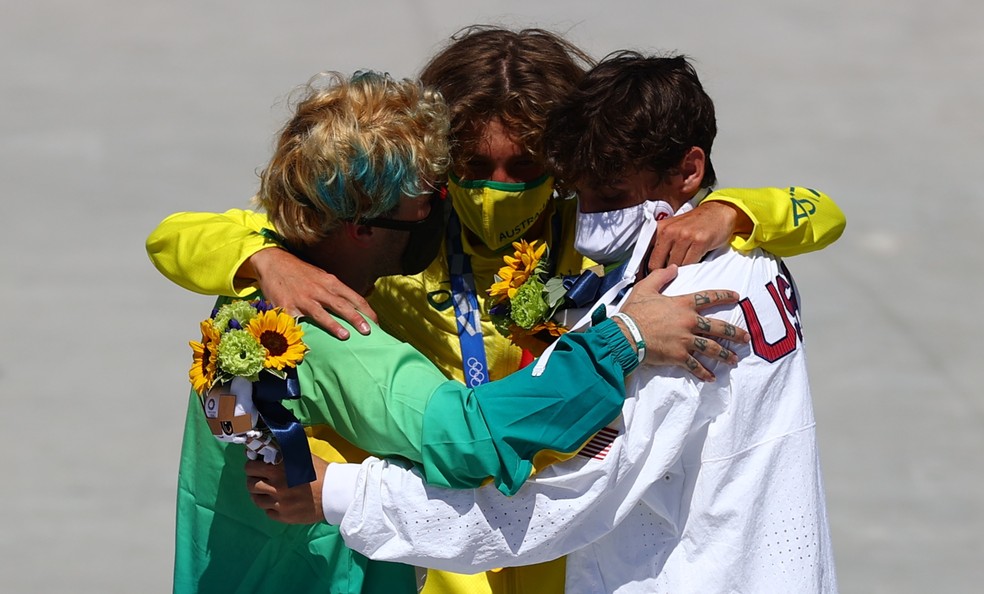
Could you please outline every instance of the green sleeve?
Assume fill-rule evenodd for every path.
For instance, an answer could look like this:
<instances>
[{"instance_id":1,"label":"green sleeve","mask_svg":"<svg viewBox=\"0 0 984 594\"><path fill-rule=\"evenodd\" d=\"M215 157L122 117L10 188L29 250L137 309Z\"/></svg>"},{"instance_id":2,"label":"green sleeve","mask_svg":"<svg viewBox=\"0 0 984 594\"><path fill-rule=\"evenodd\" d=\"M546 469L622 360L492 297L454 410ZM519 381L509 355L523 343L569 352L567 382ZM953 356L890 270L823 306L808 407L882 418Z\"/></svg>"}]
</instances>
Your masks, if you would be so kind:
<instances>
[{"instance_id":1,"label":"green sleeve","mask_svg":"<svg viewBox=\"0 0 984 594\"><path fill-rule=\"evenodd\" d=\"M449 382L438 388L427 404L423 422L423 472L428 483L454 488L473 488L491 477L503 493L513 495L533 471L533 458L542 451L573 453L589 438L619 415L625 398L624 377L639 363L634 350L615 323L606 319L583 333L569 333L560 338L541 376L532 376L532 365L500 380L469 390L457 382Z\"/></svg>"},{"instance_id":2,"label":"green sleeve","mask_svg":"<svg viewBox=\"0 0 984 594\"><path fill-rule=\"evenodd\" d=\"M742 210L753 221L754 229L750 237L735 236L730 244L737 250L748 251L759 247L775 255L782 257L793 256L823 249L838 239L843 232L846 225L845 215L833 200L821 192L803 187L767 188L746 189L730 188L718 190L707 196L705 200L727 202Z\"/></svg>"},{"instance_id":3,"label":"green sleeve","mask_svg":"<svg viewBox=\"0 0 984 594\"><path fill-rule=\"evenodd\" d=\"M459 382L446 379L436 367L417 351L375 327L367 337L354 331L347 341L339 341L314 325L303 321L304 341L310 349L297 369L302 395L300 400L283 402L306 425L328 424L353 444L376 455L406 458L419 466L428 482L458 488L476 488L491 478L505 492L513 494L531 473L533 459L540 451L573 452L592 435L619 415L624 398L624 378L638 363L634 350L614 322L606 321L582 333L570 333L560 339L543 374L535 378L529 367L501 380L470 389Z\"/></svg>"},{"instance_id":4,"label":"green sleeve","mask_svg":"<svg viewBox=\"0 0 984 594\"><path fill-rule=\"evenodd\" d=\"M255 291L254 287L238 284L235 279L236 272L249 257L260 250L277 246L274 242L259 234L260 229L271 226L265 215L245 210L233 209L223 213L180 212L166 217L146 240L146 250L155 267L167 278L185 289L204 294L243 297Z\"/></svg>"},{"instance_id":5,"label":"green sleeve","mask_svg":"<svg viewBox=\"0 0 984 594\"><path fill-rule=\"evenodd\" d=\"M285 405L294 410L301 422L307 425L327 424L351 443L378 456L395 456L421 463L420 440L425 407L433 392L449 381L433 364L411 346L396 339L374 324L369 335L361 335L340 318L338 322L350 330L351 336L346 341L338 340L314 324L302 320L303 340L310 349L297 369L302 395L299 401L286 401Z\"/></svg>"}]
</instances>

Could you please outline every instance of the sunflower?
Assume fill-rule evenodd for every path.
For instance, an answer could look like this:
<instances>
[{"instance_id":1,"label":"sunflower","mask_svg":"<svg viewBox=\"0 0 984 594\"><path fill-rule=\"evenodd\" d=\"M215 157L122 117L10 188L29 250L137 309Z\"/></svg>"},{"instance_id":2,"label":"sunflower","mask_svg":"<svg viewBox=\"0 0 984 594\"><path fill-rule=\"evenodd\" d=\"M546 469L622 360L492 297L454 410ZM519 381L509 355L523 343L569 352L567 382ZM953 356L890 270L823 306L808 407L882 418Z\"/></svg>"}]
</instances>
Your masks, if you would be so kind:
<instances>
[{"instance_id":1,"label":"sunflower","mask_svg":"<svg viewBox=\"0 0 984 594\"><path fill-rule=\"evenodd\" d=\"M211 386L216 377L217 355L216 347L220 339L220 332L212 325L211 320L203 320L201 324L202 338L201 342L192 341L189 343L193 350L193 364L189 372L189 377L195 391L202 396Z\"/></svg>"},{"instance_id":2,"label":"sunflower","mask_svg":"<svg viewBox=\"0 0 984 594\"><path fill-rule=\"evenodd\" d=\"M258 313L250 322L246 329L266 349L267 354L263 364L265 368L270 368L281 370L285 367L295 367L302 359L307 349L306 345L302 342L303 332L296 322L294 318L287 314L281 308Z\"/></svg>"},{"instance_id":3,"label":"sunflower","mask_svg":"<svg viewBox=\"0 0 984 594\"><path fill-rule=\"evenodd\" d=\"M511 299L519 288L535 273L546 250L546 244L535 241L531 244L522 240L512 244L515 249L514 256L504 256L505 266L501 267L497 274L499 281L494 283L489 289L489 293L492 298L499 299L506 297Z\"/></svg>"},{"instance_id":4,"label":"sunflower","mask_svg":"<svg viewBox=\"0 0 984 594\"><path fill-rule=\"evenodd\" d=\"M553 321L549 320L538 324L530 329L525 329L515 323L510 325L507 337L514 345L530 352L536 357L542 355L546 348L557 338L568 332L569 330Z\"/></svg>"},{"instance_id":5,"label":"sunflower","mask_svg":"<svg viewBox=\"0 0 984 594\"><path fill-rule=\"evenodd\" d=\"M568 332L569 330L565 327L558 324L552 320L548 320L533 327L531 331L534 334L542 332L546 332L550 336L555 337L559 337Z\"/></svg>"}]
</instances>

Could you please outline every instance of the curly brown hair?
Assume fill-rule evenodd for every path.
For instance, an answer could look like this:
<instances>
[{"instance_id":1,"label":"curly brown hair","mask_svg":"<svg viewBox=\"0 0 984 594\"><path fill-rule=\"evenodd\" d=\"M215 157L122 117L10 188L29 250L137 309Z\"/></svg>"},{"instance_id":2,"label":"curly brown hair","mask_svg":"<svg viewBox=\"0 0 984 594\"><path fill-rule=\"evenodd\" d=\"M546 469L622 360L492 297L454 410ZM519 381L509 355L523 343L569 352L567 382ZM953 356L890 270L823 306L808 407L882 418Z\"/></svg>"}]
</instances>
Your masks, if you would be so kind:
<instances>
[{"instance_id":1,"label":"curly brown hair","mask_svg":"<svg viewBox=\"0 0 984 594\"><path fill-rule=\"evenodd\" d=\"M545 30L532 28L516 31L488 26L470 26L453 35L448 45L430 60L419 76L425 85L440 92L449 106L451 115L452 169L461 172L464 164L474 157L485 125L497 117L517 141L539 161L543 163L542 136L549 111L571 91L594 61L584 52L558 35Z\"/></svg>"},{"instance_id":2,"label":"curly brown hair","mask_svg":"<svg viewBox=\"0 0 984 594\"><path fill-rule=\"evenodd\" d=\"M705 171L701 187L712 187L717 181L710 159L711 149L717 131L714 107L688 58L681 55L669 57L646 56L630 51L620 51L608 56L584 76L576 88L550 115L544 136L544 146L548 162L562 186L569 189L576 184L596 187L609 184L626 170L649 170L662 177L675 172L688 149L699 146L706 154Z\"/></svg>"}]
</instances>

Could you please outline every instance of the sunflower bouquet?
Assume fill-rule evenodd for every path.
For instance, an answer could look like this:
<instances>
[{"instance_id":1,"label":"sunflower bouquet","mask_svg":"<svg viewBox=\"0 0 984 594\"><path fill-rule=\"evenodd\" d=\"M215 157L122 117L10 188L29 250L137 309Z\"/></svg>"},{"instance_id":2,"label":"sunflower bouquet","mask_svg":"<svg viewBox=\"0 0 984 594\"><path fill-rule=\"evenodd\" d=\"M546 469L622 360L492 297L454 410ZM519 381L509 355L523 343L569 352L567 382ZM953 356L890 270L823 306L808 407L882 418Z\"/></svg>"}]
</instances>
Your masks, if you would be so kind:
<instances>
[{"instance_id":1,"label":"sunflower bouquet","mask_svg":"<svg viewBox=\"0 0 984 594\"><path fill-rule=\"evenodd\" d=\"M201 399L206 419L214 436L221 441L245 444L252 460L260 457L269 462L278 461L280 454L253 401L253 386L265 373L287 382L289 371L302 361L307 348L302 340L303 331L292 316L262 300L236 300L214 309L211 317L201 322L202 340L189 342L193 352L193 362L189 374L192 386Z\"/></svg>"},{"instance_id":2,"label":"sunflower bouquet","mask_svg":"<svg viewBox=\"0 0 984 594\"><path fill-rule=\"evenodd\" d=\"M549 277L549 256L546 244L536 241L530 243L522 240L513 244L514 254L503 257L504 264L495 276L489 291L491 305L489 309L490 318L498 331L512 342L538 356L555 339L565 333L567 329L553 321L552 317L563 304L567 290L562 277Z\"/></svg>"}]
</instances>

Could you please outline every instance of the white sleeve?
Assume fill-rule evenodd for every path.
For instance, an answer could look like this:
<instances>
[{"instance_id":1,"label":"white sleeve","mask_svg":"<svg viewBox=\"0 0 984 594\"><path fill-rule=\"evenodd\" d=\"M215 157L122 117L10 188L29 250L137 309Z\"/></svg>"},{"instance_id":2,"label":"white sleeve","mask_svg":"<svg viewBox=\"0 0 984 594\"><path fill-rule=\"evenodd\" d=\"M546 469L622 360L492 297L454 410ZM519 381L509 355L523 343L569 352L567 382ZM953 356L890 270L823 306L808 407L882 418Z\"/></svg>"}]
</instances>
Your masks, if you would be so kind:
<instances>
[{"instance_id":1,"label":"white sleeve","mask_svg":"<svg viewBox=\"0 0 984 594\"><path fill-rule=\"evenodd\" d=\"M597 540L613 529L657 481L665 481L694 425L703 425L707 401L722 402L728 374L723 366L715 370L719 380L714 384L700 384L676 368L641 367L631 376L623 415L600 433L573 459L553 465L533 477L512 497L506 497L491 485L475 490L449 490L426 485L417 473L384 460L370 459L363 463L357 476L344 487L332 486L335 495L352 493L340 527L348 546L374 559L394 561L464 573L472 573L497 567L530 564L557 558Z\"/></svg>"}]
</instances>

